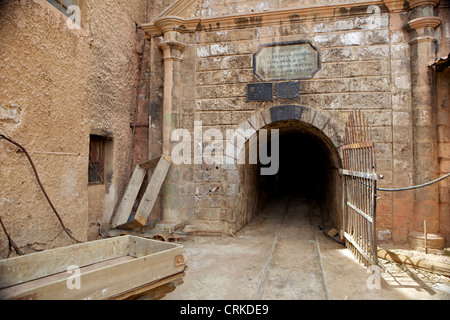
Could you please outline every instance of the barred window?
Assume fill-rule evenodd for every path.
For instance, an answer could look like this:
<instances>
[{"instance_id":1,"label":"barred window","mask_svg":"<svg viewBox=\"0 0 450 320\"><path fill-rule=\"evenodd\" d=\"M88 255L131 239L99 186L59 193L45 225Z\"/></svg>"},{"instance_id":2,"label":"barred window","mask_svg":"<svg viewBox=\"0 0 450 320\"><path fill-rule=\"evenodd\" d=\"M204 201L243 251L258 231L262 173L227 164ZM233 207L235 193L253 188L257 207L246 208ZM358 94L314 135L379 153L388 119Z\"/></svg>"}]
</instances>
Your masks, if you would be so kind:
<instances>
[{"instance_id":1,"label":"barred window","mask_svg":"<svg viewBox=\"0 0 450 320\"><path fill-rule=\"evenodd\" d=\"M92 135L90 137L89 161L88 184L104 184L104 171L105 163L104 165L105 151L105 138L100 136Z\"/></svg>"}]
</instances>

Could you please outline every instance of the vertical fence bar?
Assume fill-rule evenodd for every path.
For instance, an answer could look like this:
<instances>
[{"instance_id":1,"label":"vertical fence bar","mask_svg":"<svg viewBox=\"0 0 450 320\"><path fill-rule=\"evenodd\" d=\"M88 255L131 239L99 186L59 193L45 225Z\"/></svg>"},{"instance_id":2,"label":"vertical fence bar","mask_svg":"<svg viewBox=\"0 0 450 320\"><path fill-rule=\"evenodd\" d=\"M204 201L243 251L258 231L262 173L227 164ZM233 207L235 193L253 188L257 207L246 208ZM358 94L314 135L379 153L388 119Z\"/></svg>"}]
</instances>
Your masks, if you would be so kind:
<instances>
[{"instance_id":1,"label":"vertical fence bar","mask_svg":"<svg viewBox=\"0 0 450 320\"><path fill-rule=\"evenodd\" d=\"M371 264L377 264L377 252L375 231L376 213L376 171L374 149L371 139L371 132L367 120L359 110L350 113L345 128L345 144L343 148L343 169L347 171L342 178L343 184L342 188L343 192L343 218L344 238L347 248L354 254L358 261L362 262L367 266Z\"/></svg>"}]
</instances>

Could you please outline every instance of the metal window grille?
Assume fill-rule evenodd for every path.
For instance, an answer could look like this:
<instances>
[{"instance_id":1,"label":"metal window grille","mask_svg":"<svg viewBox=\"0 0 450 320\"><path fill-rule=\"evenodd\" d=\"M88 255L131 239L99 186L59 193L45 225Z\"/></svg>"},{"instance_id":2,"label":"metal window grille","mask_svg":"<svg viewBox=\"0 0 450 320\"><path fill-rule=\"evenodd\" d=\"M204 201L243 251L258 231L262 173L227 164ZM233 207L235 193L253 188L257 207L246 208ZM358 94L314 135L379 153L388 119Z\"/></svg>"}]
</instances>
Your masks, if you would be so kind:
<instances>
[{"instance_id":1,"label":"metal window grille","mask_svg":"<svg viewBox=\"0 0 450 320\"><path fill-rule=\"evenodd\" d=\"M104 184L104 154L105 138L98 136L91 136L90 139L89 162L89 166L88 179L89 184Z\"/></svg>"}]
</instances>

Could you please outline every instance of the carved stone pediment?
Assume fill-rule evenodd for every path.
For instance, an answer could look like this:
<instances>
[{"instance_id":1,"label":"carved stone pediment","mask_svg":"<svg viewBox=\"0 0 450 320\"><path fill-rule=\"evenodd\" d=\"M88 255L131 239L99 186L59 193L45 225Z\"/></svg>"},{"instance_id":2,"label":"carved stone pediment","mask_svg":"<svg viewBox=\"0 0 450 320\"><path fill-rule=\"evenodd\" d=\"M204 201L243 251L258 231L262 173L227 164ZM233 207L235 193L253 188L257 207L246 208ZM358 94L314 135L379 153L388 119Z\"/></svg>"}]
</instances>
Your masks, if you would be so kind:
<instances>
[{"instance_id":1,"label":"carved stone pediment","mask_svg":"<svg viewBox=\"0 0 450 320\"><path fill-rule=\"evenodd\" d=\"M403 10L403 1L397 0L381 0L375 1L361 0L357 2L348 0L337 0L332 2L325 0L306 1L302 2L285 0L282 7L277 6L277 1L270 1L259 3L251 3L244 0L222 1L190 0L178 0L171 5L148 23L141 26L151 36L161 35L168 30L175 30L183 32L224 30L238 28L286 24L296 22L318 21L339 16L351 16L357 14L372 14L371 7L376 6L382 8L382 12L398 12Z\"/></svg>"}]
</instances>

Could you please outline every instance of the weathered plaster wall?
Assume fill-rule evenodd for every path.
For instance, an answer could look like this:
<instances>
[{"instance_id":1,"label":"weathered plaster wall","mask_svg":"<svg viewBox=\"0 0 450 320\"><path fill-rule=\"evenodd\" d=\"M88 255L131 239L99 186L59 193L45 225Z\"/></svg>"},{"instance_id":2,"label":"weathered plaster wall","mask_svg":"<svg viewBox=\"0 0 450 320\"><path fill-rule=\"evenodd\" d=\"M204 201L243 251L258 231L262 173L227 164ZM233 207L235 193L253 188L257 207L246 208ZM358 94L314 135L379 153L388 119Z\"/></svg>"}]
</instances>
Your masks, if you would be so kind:
<instances>
[{"instance_id":1,"label":"weathered plaster wall","mask_svg":"<svg viewBox=\"0 0 450 320\"><path fill-rule=\"evenodd\" d=\"M111 150L106 158L110 168L109 172L105 172L105 196L103 209L99 208L100 212L95 215L97 221L90 221L90 223L98 223L103 229L109 221L110 216L113 211L117 198L121 191L123 178L128 178L134 169L134 164L147 159L134 159L128 165L128 174L126 170L131 140L131 130L130 125L134 119L134 114L138 111L140 116L146 113L143 109L146 102L143 96L139 95L143 103L139 105L137 100L139 76L143 42L143 32L137 29L137 25L145 21L146 7L146 2L141 0L133 0L129 1L109 1L101 3L88 1L85 8L86 16L85 27L88 31L92 40L90 44L90 67L86 90L90 114L89 133L109 137ZM151 67L147 64L142 72L144 82L147 69ZM142 128L136 129L136 135L140 135ZM90 203L97 203L93 198Z\"/></svg>"},{"instance_id":2,"label":"weathered plaster wall","mask_svg":"<svg viewBox=\"0 0 450 320\"><path fill-rule=\"evenodd\" d=\"M81 2L82 30L68 30L65 16L43 0L0 1L0 58L0 128L1 132L25 146L32 156L44 186L66 225L80 241L97 239L99 228L109 221L125 172L131 138L130 123L135 112L140 55L142 51L142 33L136 27L145 20L146 1L137 0L123 1ZM0 213L7 229L14 240L25 253L74 243L63 233L57 220L39 189L24 155L16 152L16 148L0 139ZM108 138L105 185L88 187L89 134L101 135ZM4 234L0 231L1 257L8 256L8 243Z\"/></svg>"},{"instance_id":3,"label":"weathered plaster wall","mask_svg":"<svg viewBox=\"0 0 450 320\"><path fill-rule=\"evenodd\" d=\"M1 132L17 141L27 149L34 161L43 184L66 225L79 240L86 240L87 224L87 165L89 134L89 111L86 92L86 85L89 74L89 41L86 33L67 29L66 22L61 13L43 1L2 1L0 9L0 48L0 128ZM71 240L63 233L58 221L44 197L37 184L30 166L24 154L16 152L17 148L8 143L4 140L0 140L0 213L7 229L17 245L26 252L69 244ZM5 258L8 253L8 242L2 230L0 233L1 257Z\"/></svg>"}]
</instances>

